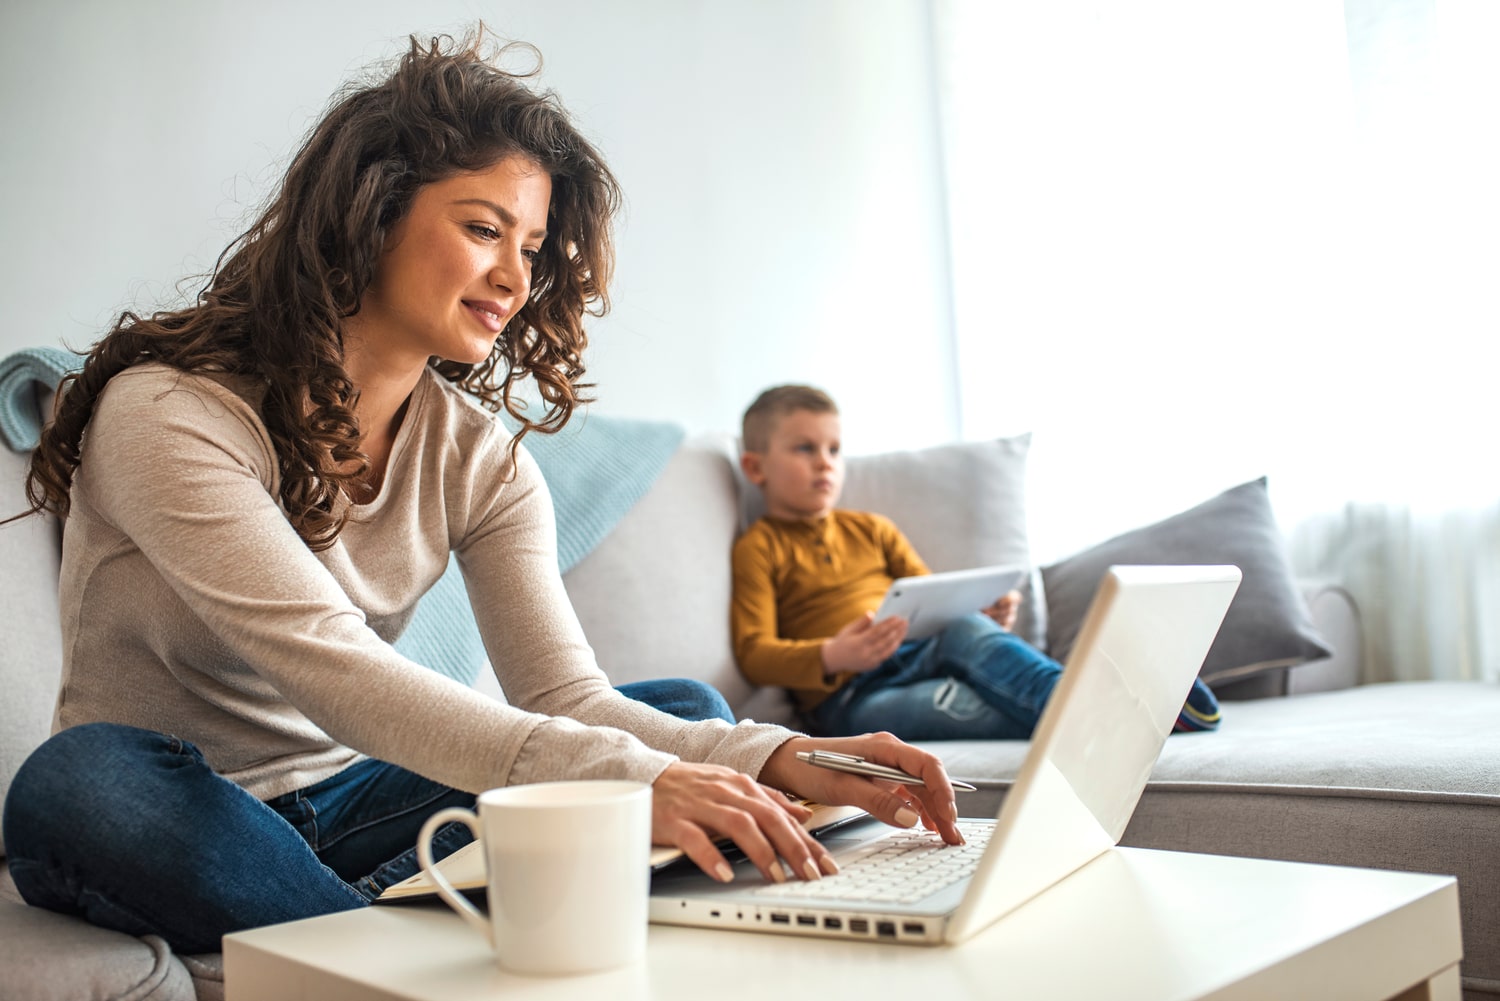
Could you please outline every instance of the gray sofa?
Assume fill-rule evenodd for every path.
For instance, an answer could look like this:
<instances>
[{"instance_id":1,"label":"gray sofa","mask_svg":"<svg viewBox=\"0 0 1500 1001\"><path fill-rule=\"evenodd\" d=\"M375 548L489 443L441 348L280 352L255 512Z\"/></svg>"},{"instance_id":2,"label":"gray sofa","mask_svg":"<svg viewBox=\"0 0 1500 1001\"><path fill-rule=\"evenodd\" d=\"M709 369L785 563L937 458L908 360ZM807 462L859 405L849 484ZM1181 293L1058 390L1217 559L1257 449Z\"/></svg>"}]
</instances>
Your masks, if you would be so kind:
<instances>
[{"instance_id":1,"label":"gray sofa","mask_svg":"<svg viewBox=\"0 0 1500 1001\"><path fill-rule=\"evenodd\" d=\"M1451 683L1359 685L1360 639L1356 609L1341 589L1324 585L1306 589L1312 624L1334 650L1333 657L1267 670L1218 691L1227 700L1218 732L1172 736L1126 836L1125 843L1148 847L1454 874L1459 878L1465 949L1462 984L1469 1000L1500 996L1500 728L1500 685ZM677 450L649 491L564 579L601 663L616 682L679 674L717 684L742 716L796 723L781 692L751 689L735 671L728 641L729 545L755 504L737 477L729 437L693 437ZM1027 442L1022 438L852 459L846 501L892 515L937 569L1026 559L1024 464ZM138 940L24 906L7 877L0 873L0 998L219 998L224 994L219 956L175 956L157 939ZM60 663L56 601L57 529L40 518L0 528L0 597L9 633L0 653L6 721L0 737L0 793L25 754L47 735ZM934 744L954 773L981 786L960 804L971 815L993 814L1027 748L1021 741ZM0 447L0 495L8 512L19 504L23 457ZM1047 635L1045 590L1038 585L1022 627L1040 643ZM492 676L482 672L475 684L500 697ZM1218 907L1213 887L1202 888L1201 906Z\"/></svg>"}]
</instances>

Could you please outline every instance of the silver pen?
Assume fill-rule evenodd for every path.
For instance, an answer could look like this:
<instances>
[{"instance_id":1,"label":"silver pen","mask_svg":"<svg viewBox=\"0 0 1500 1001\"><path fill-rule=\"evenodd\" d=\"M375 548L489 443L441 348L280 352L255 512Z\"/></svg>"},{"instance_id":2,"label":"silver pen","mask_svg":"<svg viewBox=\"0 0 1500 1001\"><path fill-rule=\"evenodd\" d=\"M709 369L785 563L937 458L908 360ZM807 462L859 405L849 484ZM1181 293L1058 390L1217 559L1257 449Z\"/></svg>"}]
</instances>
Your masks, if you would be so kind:
<instances>
[{"instance_id":1,"label":"silver pen","mask_svg":"<svg viewBox=\"0 0 1500 1001\"><path fill-rule=\"evenodd\" d=\"M860 756L822 750L797 752L796 758L814 766L914 785L925 785L924 780L894 768L870 762ZM977 791L974 785L950 778L950 783L955 790L968 792Z\"/></svg>"}]
</instances>

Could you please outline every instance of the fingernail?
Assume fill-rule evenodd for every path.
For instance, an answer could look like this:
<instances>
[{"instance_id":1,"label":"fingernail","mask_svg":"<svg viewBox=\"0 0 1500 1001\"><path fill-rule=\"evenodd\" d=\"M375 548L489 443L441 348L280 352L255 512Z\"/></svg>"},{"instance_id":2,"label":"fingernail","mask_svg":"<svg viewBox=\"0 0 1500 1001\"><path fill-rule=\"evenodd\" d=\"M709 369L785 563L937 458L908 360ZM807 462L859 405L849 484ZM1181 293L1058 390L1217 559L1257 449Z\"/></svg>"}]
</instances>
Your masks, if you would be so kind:
<instances>
[{"instance_id":1,"label":"fingernail","mask_svg":"<svg viewBox=\"0 0 1500 1001\"><path fill-rule=\"evenodd\" d=\"M825 855L820 858L823 871L825 874L830 876L838 874L840 870L836 862L831 856Z\"/></svg>"},{"instance_id":2,"label":"fingernail","mask_svg":"<svg viewBox=\"0 0 1500 1001\"><path fill-rule=\"evenodd\" d=\"M803 871L806 875L808 880L816 880L821 879L821 873L816 862L810 857L804 862Z\"/></svg>"},{"instance_id":3,"label":"fingernail","mask_svg":"<svg viewBox=\"0 0 1500 1001\"><path fill-rule=\"evenodd\" d=\"M920 819L920 815L915 811L909 807L904 806L896 812L895 818L898 825L904 827L913 827Z\"/></svg>"},{"instance_id":4,"label":"fingernail","mask_svg":"<svg viewBox=\"0 0 1500 1001\"><path fill-rule=\"evenodd\" d=\"M726 862L721 862L714 868L714 874L719 881L726 883L733 881L733 871L731 866Z\"/></svg>"},{"instance_id":5,"label":"fingernail","mask_svg":"<svg viewBox=\"0 0 1500 1001\"><path fill-rule=\"evenodd\" d=\"M778 860L772 864L770 868L770 876L773 881L777 883L784 883L787 878L781 864Z\"/></svg>"}]
</instances>

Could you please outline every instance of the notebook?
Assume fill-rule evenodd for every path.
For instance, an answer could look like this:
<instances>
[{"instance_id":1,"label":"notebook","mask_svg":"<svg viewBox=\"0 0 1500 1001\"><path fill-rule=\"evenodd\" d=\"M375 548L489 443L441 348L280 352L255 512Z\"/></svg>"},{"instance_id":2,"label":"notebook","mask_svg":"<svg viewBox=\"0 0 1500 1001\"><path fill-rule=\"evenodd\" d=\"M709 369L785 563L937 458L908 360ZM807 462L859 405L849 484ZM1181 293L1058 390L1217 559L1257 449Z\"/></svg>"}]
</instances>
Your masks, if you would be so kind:
<instances>
[{"instance_id":1,"label":"notebook","mask_svg":"<svg viewBox=\"0 0 1500 1001\"><path fill-rule=\"evenodd\" d=\"M968 847L944 846L934 833L893 829L869 817L844 826L823 840L843 871L820 881L769 883L746 861L736 864L736 881L722 885L683 861L653 874L649 916L660 923L913 944L960 943L1114 847L1121 837L1240 581L1240 571L1234 566L1116 566L1102 580L1065 669L1034 732L1026 758L995 819L961 820ZM909 886L914 870L939 873L940 888Z\"/></svg>"},{"instance_id":2,"label":"notebook","mask_svg":"<svg viewBox=\"0 0 1500 1001\"><path fill-rule=\"evenodd\" d=\"M899 578L893 581L876 613L876 621L895 615L905 618L908 625L907 640L923 639L935 634L957 619L978 612L1020 585L1026 574L1026 569L1006 566L993 566Z\"/></svg>"},{"instance_id":3,"label":"notebook","mask_svg":"<svg viewBox=\"0 0 1500 1001\"><path fill-rule=\"evenodd\" d=\"M436 866L459 892L482 901L487 893L486 862L482 840L475 839L436 862ZM826 833L840 826L868 816L865 810L854 806L822 804L807 800L801 800L810 813L802 826L815 835ZM425 872L419 871L412 876L387 887L375 901L379 903L401 902L436 896L437 888ZM652 845L647 863L652 870L662 869L685 857L684 851L679 847ZM728 838L721 838L716 842L721 849L732 850L734 845Z\"/></svg>"}]
</instances>

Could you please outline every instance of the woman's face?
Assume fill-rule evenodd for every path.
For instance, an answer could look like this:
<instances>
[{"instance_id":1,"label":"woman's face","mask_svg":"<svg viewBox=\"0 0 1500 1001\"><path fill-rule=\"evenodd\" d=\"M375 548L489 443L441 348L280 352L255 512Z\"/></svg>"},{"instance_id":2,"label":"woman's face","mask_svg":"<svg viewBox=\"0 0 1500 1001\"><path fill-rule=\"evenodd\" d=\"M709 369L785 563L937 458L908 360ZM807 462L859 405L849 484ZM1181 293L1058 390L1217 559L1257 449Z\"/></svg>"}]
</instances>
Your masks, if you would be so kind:
<instances>
[{"instance_id":1,"label":"woman's face","mask_svg":"<svg viewBox=\"0 0 1500 1001\"><path fill-rule=\"evenodd\" d=\"M393 227L351 329L363 351L380 358L386 370L423 367L431 355L459 363L477 364L489 357L497 337L530 295L532 264L544 240L551 193L550 176L528 157L512 155L483 170L458 175L426 185L417 192L407 215Z\"/></svg>"}]
</instances>

